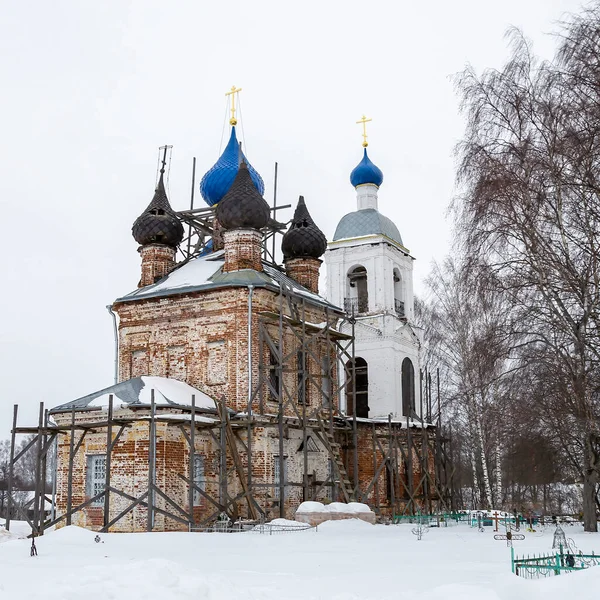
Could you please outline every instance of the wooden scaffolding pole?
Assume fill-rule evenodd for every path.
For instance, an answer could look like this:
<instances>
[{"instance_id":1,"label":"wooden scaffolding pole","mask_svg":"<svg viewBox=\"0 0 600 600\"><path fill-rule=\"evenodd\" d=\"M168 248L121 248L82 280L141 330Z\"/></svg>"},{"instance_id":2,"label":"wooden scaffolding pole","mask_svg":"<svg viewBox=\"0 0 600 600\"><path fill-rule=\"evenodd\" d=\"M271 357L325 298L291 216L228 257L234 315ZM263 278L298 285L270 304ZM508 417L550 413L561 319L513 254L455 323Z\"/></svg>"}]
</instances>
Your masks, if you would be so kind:
<instances>
[{"instance_id":1,"label":"wooden scaffolding pole","mask_svg":"<svg viewBox=\"0 0 600 600\"><path fill-rule=\"evenodd\" d=\"M155 433L155 397L154 388L151 391L151 408L149 424L148 451L148 461L149 465L148 472L148 496L147 519L147 531L151 532L154 525L154 506L155 498L154 494L155 472Z\"/></svg>"},{"instance_id":2,"label":"wooden scaffolding pole","mask_svg":"<svg viewBox=\"0 0 600 600\"><path fill-rule=\"evenodd\" d=\"M112 439L113 400L113 395L109 394L108 419L106 438L105 489L104 503L103 520L103 526L106 531L108 531L108 524L110 521L110 496L111 474Z\"/></svg>"},{"instance_id":3,"label":"wooden scaffolding pole","mask_svg":"<svg viewBox=\"0 0 600 600\"><path fill-rule=\"evenodd\" d=\"M11 440L10 457L7 486L7 512L5 522L5 529L9 532L13 505L12 498L12 490L14 471L14 464L15 446L18 411L18 406L16 403L13 407L13 424L11 432Z\"/></svg>"}]
</instances>

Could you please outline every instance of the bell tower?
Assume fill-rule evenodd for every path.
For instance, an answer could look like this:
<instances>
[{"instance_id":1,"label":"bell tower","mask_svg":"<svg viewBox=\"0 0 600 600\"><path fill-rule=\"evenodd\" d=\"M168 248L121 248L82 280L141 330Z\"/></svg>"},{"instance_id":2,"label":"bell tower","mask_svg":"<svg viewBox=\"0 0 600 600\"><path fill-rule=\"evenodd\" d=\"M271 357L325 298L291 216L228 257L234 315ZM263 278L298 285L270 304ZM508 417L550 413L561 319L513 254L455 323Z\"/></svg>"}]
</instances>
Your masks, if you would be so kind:
<instances>
[{"instance_id":1,"label":"bell tower","mask_svg":"<svg viewBox=\"0 0 600 600\"><path fill-rule=\"evenodd\" d=\"M347 394L345 399L346 413L364 417L417 418L420 414L419 379L421 342L414 327L413 264L414 259L404 244L398 229L392 221L378 211L378 193L383 180L383 173L369 158L367 148L366 123L371 120L364 117L357 123L363 124L363 158L349 176L356 193L357 209L347 214L341 219L325 254L327 273L327 297L333 304L344 307L345 311L355 318L355 391Z\"/></svg>"}]
</instances>

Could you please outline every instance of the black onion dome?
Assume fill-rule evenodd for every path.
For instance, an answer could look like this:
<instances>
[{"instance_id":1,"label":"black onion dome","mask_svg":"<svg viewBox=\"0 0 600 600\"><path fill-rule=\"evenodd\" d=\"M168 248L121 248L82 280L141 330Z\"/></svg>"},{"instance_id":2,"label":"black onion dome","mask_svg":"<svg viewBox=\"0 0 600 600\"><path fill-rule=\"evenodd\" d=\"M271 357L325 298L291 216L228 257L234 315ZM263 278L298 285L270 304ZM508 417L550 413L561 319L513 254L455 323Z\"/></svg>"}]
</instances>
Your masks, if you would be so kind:
<instances>
[{"instance_id":1,"label":"black onion dome","mask_svg":"<svg viewBox=\"0 0 600 600\"><path fill-rule=\"evenodd\" d=\"M310 215L305 204L303 196L300 196L290 227L287 232L283 235L282 244L282 251L285 259L289 259L293 258L306 257L318 258L323 255L326 249L327 243L325 235L316 225Z\"/></svg>"},{"instance_id":2,"label":"black onion dome","mask_svg":"<svg viewBox=\"0 0 600 600\"><path fill-rule=\"evenodd\" d=\"M140 245L157 244L163 244L175 248L182 241L184 234L184 227L171 207L166 194L162 170L160 177L153 199L145 210L135 221L132 228L132 234L134 238Z\"/></svg>"},{"instance_id":3,"label":"black onion dome","mask_svg":"<svg viewBox=\"0 0 600 600\"><path fill-rule=\"evenodd\" d=\"M261 229L268 223L270 215L269 206L259 193L252 179L246 163L242 160L237 174L227 193L217 205L216 216L220 224L226 229Z\"/></svg>"}]
</instances>

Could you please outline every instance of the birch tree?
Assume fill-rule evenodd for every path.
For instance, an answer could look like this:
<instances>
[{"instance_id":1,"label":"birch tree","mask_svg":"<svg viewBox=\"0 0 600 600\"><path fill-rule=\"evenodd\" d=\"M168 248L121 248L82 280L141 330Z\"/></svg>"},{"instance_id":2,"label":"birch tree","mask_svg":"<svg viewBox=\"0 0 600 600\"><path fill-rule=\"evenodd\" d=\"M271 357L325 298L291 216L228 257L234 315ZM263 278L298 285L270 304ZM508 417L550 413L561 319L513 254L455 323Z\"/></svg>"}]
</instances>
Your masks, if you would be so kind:
<instances>
[{"instance_id":1,"label":"birch tree","mask_svg":"<svg viewBox=\"0 0 600 600\"><path fill-rule=\"evenodd\" d=\"M461 195L454 206L466 255L490 269L498 293L509 299L518 335L530 348L529 357L547 371L550 407L562 420L553 427L561 434L563 446L580 474L584 492L584 524L586 531L596 531L596 494L600 471L599 386L600 232L600 9L598 3L565 24L556 61L538 62L527 41L518 31L511 32L512 52L503 70L488 70L479 75L469 68L456 80L468 126L459 148Z\"/></svg>"},{"instance_id":2,"label":"birch tree","mask_svg":"<svg viewBox=\"0 0 600 600\"><path fill-rule=\"evenodd\" d=\"M500 294L489 294L485 277L479 267L449 257L442 265L435 265L432 273L428 279L429 296L429 326L426 330L429 351L434 362L442 367L447 386L445 393L447 399L446 414L454 423L461 424L468 448L473 484L480 497L480 508L493 508L501 499L497 483L500 474L497 453L500 436L499 429L504 400L497 395L499 381L505 376L510 345L510 328L507 324L507 314Z\"/></svg>"}]
</instances>

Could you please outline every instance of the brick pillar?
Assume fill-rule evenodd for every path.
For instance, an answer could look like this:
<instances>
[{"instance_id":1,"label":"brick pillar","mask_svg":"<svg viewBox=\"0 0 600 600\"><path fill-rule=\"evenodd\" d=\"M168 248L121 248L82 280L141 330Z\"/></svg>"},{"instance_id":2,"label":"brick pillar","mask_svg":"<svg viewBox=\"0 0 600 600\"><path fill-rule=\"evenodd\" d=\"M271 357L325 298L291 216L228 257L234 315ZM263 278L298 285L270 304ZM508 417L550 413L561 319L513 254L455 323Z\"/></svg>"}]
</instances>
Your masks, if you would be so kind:
<instances>
[{"instance_id":1,"label":"brick pillar","mask_svg":"<svg viewBox=\"0 0 600 600\"><path fill-rule=\"evenodd\" d=\"M225 263L223 269L224 273L244 269L253 269L257 271L263 271L261 259L262 247L261 249L262 233L254 229L233 229L224 232Z\"/></svg>"},{"instance_id":2,"label":"brick pillar","mask_svg":"<svg viewBox=\"0 0 600 600\"><path fill-rule=\"evenodd\" d=\"M319 270L322 260L310 257L301 257L285 260L286 275L317 295L318 293Z\"/></svg>"},{"instance_id":3,"label":"brick pillar","mask_svg":"<svg viewBox=\"0 0 600 600\"><path fill-rule=\"evenodd\" d=\"M142 258L141 267L141 278L138 287L143 287L152 284L169 273L175 265L175 249L162 244L151 244L138 248Z\"/></svg>"}]
</instances>

